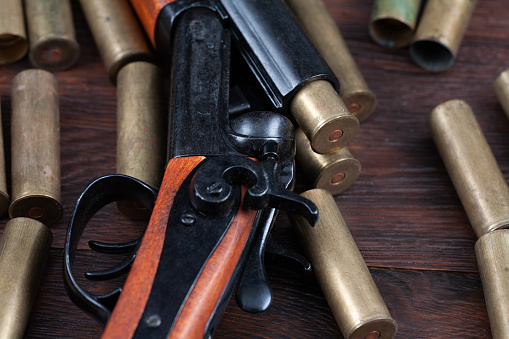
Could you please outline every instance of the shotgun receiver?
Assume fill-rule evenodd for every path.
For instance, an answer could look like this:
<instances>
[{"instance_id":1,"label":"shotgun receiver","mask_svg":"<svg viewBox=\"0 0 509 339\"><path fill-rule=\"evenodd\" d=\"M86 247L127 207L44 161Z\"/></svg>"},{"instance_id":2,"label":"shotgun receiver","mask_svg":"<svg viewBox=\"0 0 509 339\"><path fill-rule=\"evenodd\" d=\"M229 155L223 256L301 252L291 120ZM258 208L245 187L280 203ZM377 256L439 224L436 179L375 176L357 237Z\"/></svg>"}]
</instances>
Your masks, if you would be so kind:
<instances>
[{"instance_id":1,"label":"shotgun receiver","mask_svg":"<svg viewBox=\"0 0 509 339\"><path fill-rule=\"evenodd\" d=\"M253 275L249 270L242 271L248 259L264 245L267 234L280 210L301 214L313 225L318 219L318 210L312 202L293 193L295 146L293 124L281 114L269 112L249 112L230 120L229 113L230 30L225 28L218 12L201 6L184 11L175 23L172 31L169 157L165 175L159 193L134 178L121 175L112 175L100 178L87 187L78 200L69 223L64 256L64 277L67 290L73 302L107 324L102 338L211 338L240 274ZM114 248L133 251L124 263L107 271L90 273L89 278L107 279L130 270L123 288L106 295L94 295L84 290L77 282L72 271L77 245L87 223L95 212L107 204L118 200L134 200L153 210L149 223L140 241L113 246L100 243L90 244L97 250L110 251ZM256 287L243 289L246 308L263 309L266 305L266 295L260 295Z\"/></svg>"}]
</instances>

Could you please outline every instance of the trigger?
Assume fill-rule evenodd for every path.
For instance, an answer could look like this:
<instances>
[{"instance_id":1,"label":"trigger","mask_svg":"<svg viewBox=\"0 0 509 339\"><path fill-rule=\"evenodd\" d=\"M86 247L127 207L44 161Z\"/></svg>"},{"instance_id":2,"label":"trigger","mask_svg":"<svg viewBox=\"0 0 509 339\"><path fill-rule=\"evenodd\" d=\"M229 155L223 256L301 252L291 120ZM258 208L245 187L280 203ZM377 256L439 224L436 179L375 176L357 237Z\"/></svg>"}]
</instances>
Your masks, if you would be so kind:
<instances>
[{"instance_id":1,"label":"trigger","mask_svg":"<svg viewBox=\"0 0 509 339\"><path fill-rule=\"evenodd\" d=\"M270 231L278 213L275 209L264 209L261 213L258 223L260 226L255 236L254 242L248 254L242 275L239 281L236 293L236 299L239 306L246 311L255 313L265 311L269 306L272 299L272 294L266 276L263 261L264 251Z\"/></svg>"}]
</instances>

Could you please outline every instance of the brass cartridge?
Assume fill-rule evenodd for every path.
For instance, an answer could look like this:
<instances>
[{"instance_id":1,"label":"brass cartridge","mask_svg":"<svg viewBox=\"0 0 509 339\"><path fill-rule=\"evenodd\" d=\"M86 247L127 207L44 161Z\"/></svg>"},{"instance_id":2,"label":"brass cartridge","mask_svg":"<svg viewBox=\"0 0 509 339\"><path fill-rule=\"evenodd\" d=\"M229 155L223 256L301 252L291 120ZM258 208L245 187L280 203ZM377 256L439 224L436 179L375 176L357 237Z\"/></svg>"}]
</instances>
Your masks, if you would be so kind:
<instances>
[{"instance_id":1,"label":"brass cartridge","mask_svg":"<svg viewBox=\"0 0 509 339\"><path fill-rule=\"evenodd\" d=\"M413 40L410 46L410 55L415 62L421 67L432 72L443 72L451 67L458 52L465 31L467 27L472 13L475 7L476 0L427 0L416 32Z\"/></svg>"},{"instance_id":2,"label":"brass cartridge","mask_svg":"<svg viewBox=\"0 0 509 339\"><path fill-rule=\"evenodd\" d=\"M316 226L312 228L305 219L296 215L289 215L292 223L312 265L314 272L344 337L350 339L380 338L379 339L393 338L397 330L397 324L390 314L353 239L332 195L323 189L313 189L303 193L302 196L311 200L318 206L320 218Z\"/></svg>"},{"instance_id":3,"label":"brass cartridge","mask_svg":"<svg viewBox=\"0 0 509 339\"><path fill-rule=\"evenodd\" d=\"M117 85L117 172L134 177L155 188L159 188L163 176L165 163L165 127L163 109L162 78L160 68L150 63L141 61L127 64L118 72ZM135 219L150 217L150 212L132 202L123 201L117 203L117 207L123 214Z\"/></svg>"},{"instance_id":4,"label":"brass cartridge","mask_svg":"<svg viewBox=\"0 0 509 339\"><path fill-rule=\"evenodd\" d=\"M498 339L506 338L509 334L509 266L509 230L505 229L501 229L486 234L479 238L475 245L476 255L480 273L493 338Z\"/></svg>"},{"instance_id":5,"label":"brass cartridge","mask_svg":"<svg viewBox=\"0 0 509 339\"><path fill-rule=\"evenodd\" d=\"M51 231L43 224L35 220L27 218L16 218L7 222L0 242L0 339L22 338L25 330L44 270L53 238Z\"/></svg>"},{"instance_id":6,"label":"brass cartridge","mask_svg":"<svg viewBox=\"0 0 509 339\"><path fill-rule=\"evenodd\" d=\"M112 84L116 84L117 74L121 67L130 62L137 61L151 61L153 57L134 13L127 0L80 0L80 3L104 64L107 70L109 79Z\"/></svg>"},{"instance_id":7,"label":"brass cartridge","mask_svg":"<svg viewBox=\"0 0 509 339\"><path fill-rule=\"evenodd\" d=\"M0 9L0 64L6 64L14 62L22 58L26 53L28 49L27 35L25 29L25 21L22 0L3 0Z\"/></svg>"},{"instance_id":8,"label":"brass cartridge","mask_svg":"<svg viewBox=\"0 0 509 339\"><path fill-rule=\"evenodd\" d=\"M357 118L351 114L346 106L329 82L325 80L319 80L310 82L301 89L294 97L290 105L290 110L293 116L310 141L311 146L314 151L321 154L328 153L332 153L346 146L354 137L357 133L359 128L359 122Z\"/></svg>"},{"instance_id":9,"label":"brass cartridge","mask_svg":"<svg viewBox=\"0 0 509 339\"><path fill-rule=\"evenodd\" d=\"M76 40L71 8L69 0L24 0L27 19L27 25L30 45L29 52L29 57L31 64L35 67L53 71L63 70L72 67L77 60L79 55L79 46Z\"/></svg>"},{"instance_id":10,"label":"brass cartridge","mask_svg":"<svg viewBox=\"0 0 509 339\"><path fill-rule=\"evenodd\" d=\"M322 0L285 0L288 6L297 18L309 37L340 82L340 88L339 95L351 113L361 122L367 119L374 112L376 105L376 96L369 89L350 52L335 22L330 15Z\"/></svg>"},{"instance_id":11,"label":"brass cartridge","mask_svg":"<svg viewBox=\"0 0 509 339\"><path fill-rule=\"evenodd\" d=\"M419 12L421 4L421 0L374 0L369 27L369 32L372 39L377 43L385 47L398 48L407 46L412 39L417 24Z\"/></svg>"},{"instance_id":12,"label":"brass cartridge","mask_svg":"<svg viewBox=\"0 0 509 339\"><path fill-rule=\"evenodd\" d=\"M353 157L347 147L345 147L333 153L327 154L319 154L313 151L309 141L301 129L296 130L296 160L303 169L308 178L313 181L313 187L325 189L333 195L338 194L350 187L357 179L361 170L361 165L358 160Z\"/></svg>"},{"instance_id":13,"label":"brass cartridge","mask_svg":"<svg viewBox=\"0 0 509 339\"><path fill-rule=\"evenodd\" d=\"M3 138L2 116L1 111L1 103L0 106L0 217L7 213L8 208L10 203L10 197L8 193L7 186L7 181L5 160L5 156Z\"/></svg>"},{"instance_id":14,"label":"brass cartridge","mask_svg":"<svg viewBox=\"0 0 509 339\"><path fill-rule=\"evenodd\" d=\"M441 104L432 111L428 119L428 124L435 143L442 158L476 235L480 237L493 230L509 225L509 189L487 142L471 109L466 102L459 100L452 100Z\"/></svg>"},{"instance_id":15,"label":"brass cartridge","mask_svg":"<svg viewBox=\"0 0 509 339\"><path fill-rule=\"evenodd\" d=\"M506 338L509 333L509 319L507 315L509 310L509 296L507 292L509 288L509 230L505 229L509 224L509 189L495 159L471 109L463 100L451 100L436 107L428 118L428 122L433 138L475 232L479 239L475 247L493 338L497 339Z\"/></svg>"},{"instance_id":16,"label":"brass cartridge","mask_svg":"<svg viewBox=\"0 0 509 339\"><path fill-rule=\"evenodd\" d=\"M496 79L494 83L494 90L499 102L507 116L509 119L509 69L504 70Z\"/></svg>"},{"instance_id":17,"label":"brass cartridge","mask_svg":"<svg viewBox=\"0 0 509 339\"><path fill-rule=\"evenodd\" d=\"M60 200L60 158L58 94L57 81L52 74L43 70L34 69L21 72L12 81L11 145L12 197L12 202L9 208L10 217L28 217L38 220L48 226L53 224L61 218L63 210Z\"/></svg>"}]
</instances>

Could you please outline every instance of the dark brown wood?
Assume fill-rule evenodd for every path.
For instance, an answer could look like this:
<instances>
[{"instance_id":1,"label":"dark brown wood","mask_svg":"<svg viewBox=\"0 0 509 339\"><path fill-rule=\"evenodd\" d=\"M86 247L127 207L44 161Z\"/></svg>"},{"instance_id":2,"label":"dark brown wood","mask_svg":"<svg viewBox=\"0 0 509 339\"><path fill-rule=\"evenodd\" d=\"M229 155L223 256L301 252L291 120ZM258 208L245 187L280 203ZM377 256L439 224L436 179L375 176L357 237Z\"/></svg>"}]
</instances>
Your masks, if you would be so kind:
<instances>
[{"instance_id":1,"label":"dark brown wood","mask_svg":"<svg viewBox=\"0 0 509 339\"><path fill-rule=\"evenodd\" d=\"M505 177L509 180L509 121L499 105L492 89L492 82L500 72L509 67L509 8L503 0L483 0L478 3L453 67L445 73L431 74L421 69L412 62L406 49L391 50L378 46L368 36L368 26L372 0L324 0L370 88L378 97L378 107L371 117L361 125L360 132L349 146L350 151L362 164L362 173L354 185L335 199L392 315L399 325L398 338L491 338L490 330L474 250L476 238L424 122L435 106L447 100L457 98L466 100L474 111ZM75 67L55 74L59 83L60 105L63 218L52 227L54 238L50 261L26 333L26 338L98 338L102 332L103 326L73 305L65 293L62 276L62 251L67 224L74 203L85 186L97 177L115 172L116 90L110 83L77 1L72 1L78 40L81 46L81 54ZM232 300L217 331L216 338L341 338L341 334L316 282L277 269L268 271L274 294L273 304L266 312L259 314L244 313ZM113 207L107 207L93 219L79 246L76 269L85 272L87 268L110 267L118 258L103 257L90 251L86 242L91 239L106 241L126 241L138 237L145 223L131 221L117 214ZM6 153L10 154L9 129L12 78L19 72L31 67L25 57L21 62L0 66L0 86ZM282 243L299 251L287 217L283 214L275 225L274 235ZM309 182L299 170L297 185L299 191L310 188ZM101 289L95 282L82 280L87 287ZM1 231L7 220L5 216L1 221Z\"/></svg>"}]
</instances>

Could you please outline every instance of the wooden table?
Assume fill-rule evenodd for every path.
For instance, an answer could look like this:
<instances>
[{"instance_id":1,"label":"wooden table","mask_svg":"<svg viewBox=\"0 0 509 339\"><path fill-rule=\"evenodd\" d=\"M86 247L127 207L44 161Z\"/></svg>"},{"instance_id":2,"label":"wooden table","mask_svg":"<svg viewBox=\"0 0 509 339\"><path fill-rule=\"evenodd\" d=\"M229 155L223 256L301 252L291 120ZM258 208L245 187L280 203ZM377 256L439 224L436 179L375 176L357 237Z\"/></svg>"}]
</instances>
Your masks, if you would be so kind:
<instances>
[{"instance_id":1,"label":"wooden table","mask_svg":"<svg viewBox=\"0 0 509 339\"><path fill-rule=\"evenodd\" d=\"M475 236L425 124L427 116L435 106L449 99L464 99L471 105L505 176L509 176L509 122L498 103L492 88L494 78L509 65L509 6L502 0L483 0L478 3L454 65L449 71L433 75L417 67L409 57L408 50L391 50L376 45L367 34L372 0L325 0L369 86L378 98L378 107L370 119L364 122L348 149L362 164L362 173L354 185L335 199L392 315L399 325L397 338L491 338L491 333L474 251ZM59 81L61 132L62 195L65 216L52 228L54 239L49 262L26 332L26 338L93 338L101 336L102 326L72 303L65 292L62 276L62 254L67 223L74 203L85 186L99 176L115 172L116 89L110 84L78 3L73 1L74 14L81 55L75 67L67 71L54 73ZM275 300L267 312L255 315L242 312L232 299L218 330L216 338L341 338L341 334L317 283L280 270L268 270ZM143 225L124 219L112 208L107 208L95 217L80 246L79 260L94 260L94 268L111 264L112 260L95 254L85 245L88 239L117 241L119 233L132 236L140 233ZM0 67L0 90L5 131L9 128L11 80L18 72L31 67L26 58L19 62ZM283 243L298 249L287 216L281 215L274 235ZM299 189L310 188L309 183L301 179ZM7 221L5 216L0 227Z\"/></svg>"}]
</instances>

